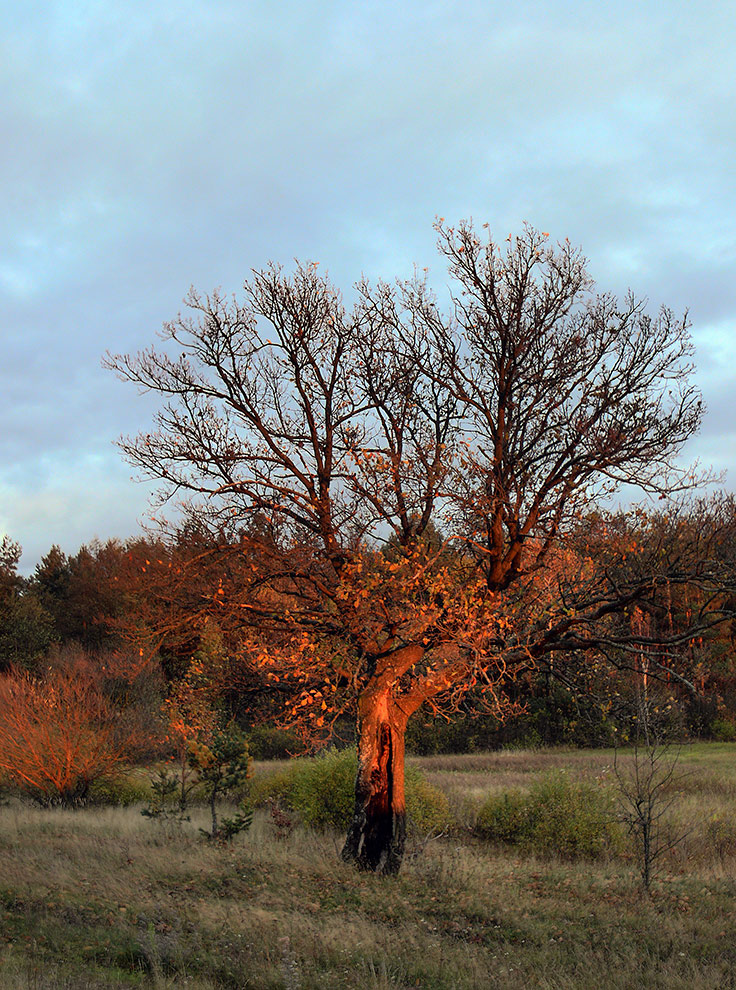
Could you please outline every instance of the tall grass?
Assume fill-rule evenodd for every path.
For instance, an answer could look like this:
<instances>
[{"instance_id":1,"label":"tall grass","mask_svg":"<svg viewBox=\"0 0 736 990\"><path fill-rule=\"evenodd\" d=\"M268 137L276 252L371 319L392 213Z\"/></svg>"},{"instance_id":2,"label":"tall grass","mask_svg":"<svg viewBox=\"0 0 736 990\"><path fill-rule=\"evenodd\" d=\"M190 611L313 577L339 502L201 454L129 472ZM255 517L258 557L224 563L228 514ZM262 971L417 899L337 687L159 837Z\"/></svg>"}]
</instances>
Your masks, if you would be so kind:
<instances>
[{"instance_id":1,"label":"tall grass","mask_svg":"<svg viewBox=\"0 0 736 990\"><path fill-rule=\"evenodd\" d=\"M278 833L266 808L258 812L251 831L227 848L200 842L196 829L206 821L206 809L193 809L193 821L173 835L141 817L136 807L42 810L13 801L0 810L0 988L36 990L129 987L334 990L421 987L427 990L486 990L490 988L644 988L713 990L735 985L736 951L731 923L736 887L736 839L729 823L736 820L736 799L730 787L736 768L718 752L693 754L704 784L701 792L690 777L672 810L679 820L696 819L684 845L671 855L649 898L642 897L635 864L626 851L606 861L568 860L486 845L460 833L419 848L396 879L356 873L339 861L340 834L297 827L288 835ZM425 763L425 772L455 800L466 803L478 785L478 768L466 774L461 760L443 770ZM527 765L515 752L513 770L517 786L528 793L542 772L537 754L530 754ZM568 773L604 773L609 755L570 756ZM493 775L507 772L503 760L487 773L486 794L500 792Z\"/></svg>"}]
</instances>

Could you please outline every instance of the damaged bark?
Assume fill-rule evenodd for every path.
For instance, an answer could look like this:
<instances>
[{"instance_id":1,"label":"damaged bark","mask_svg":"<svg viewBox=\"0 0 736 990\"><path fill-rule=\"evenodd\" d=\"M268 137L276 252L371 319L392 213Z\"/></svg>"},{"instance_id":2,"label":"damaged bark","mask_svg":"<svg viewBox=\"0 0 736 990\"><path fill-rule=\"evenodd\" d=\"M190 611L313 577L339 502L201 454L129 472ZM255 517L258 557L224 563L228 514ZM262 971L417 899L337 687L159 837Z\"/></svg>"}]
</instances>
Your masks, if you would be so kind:
<instances>
[{"instance_id":1,"label":"damaged bark","mask_svg":"<svg viewBox=\"0 0 736 990\"><path fill-rule=\"evenodd\" d=\"M360 869L383 874L395 874L399 872L404 853L406 834L406 817L404 775L404 737L408 718L385 691L382 695L368 694L360 699L358 759L355 808L342 853L343 860L356 864Z\"/></svg>"}]
</instances>

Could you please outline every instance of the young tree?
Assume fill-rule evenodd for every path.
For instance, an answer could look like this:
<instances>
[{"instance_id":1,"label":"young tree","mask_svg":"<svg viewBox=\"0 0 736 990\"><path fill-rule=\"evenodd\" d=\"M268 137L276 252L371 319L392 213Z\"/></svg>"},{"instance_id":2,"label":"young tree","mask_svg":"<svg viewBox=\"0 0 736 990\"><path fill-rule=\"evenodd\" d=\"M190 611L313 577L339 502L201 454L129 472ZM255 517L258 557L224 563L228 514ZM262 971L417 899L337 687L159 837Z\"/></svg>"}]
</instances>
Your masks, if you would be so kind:
<instances>
[{"instance_id":1,"label":"young tree","mask_svg":"<svg viewBox=\"0 0 736 990\"><path fill-rule=\"evenodd\" d=\"M667 731L666 719L673 701L665 697L652 698L640 682L636 700L635 713L629 741L632 747L632 753L628 760L621 757L617 746L614 759L614 768L620 808L620 819L626 826L634 842L644 890L649 893L659 860L680 843L685 835L674 833L668 821L668 814L675 800L675 789L686 774L677 772L680 750Z\"/></svg>"},{"instance_id":2,"label":"young tree","mask_svg":"<svg viewBox=\"0 0 736 990\"><path fill-rule=\"evenodd\" d=\"M194 742L189 751L190 764L197 773L199 783L206 793L211 815L211 831L207 835L213 839L225 837L230 838L239 831L250 826L253 813L243 812L233 819L226 819L220 826L217 816L217 799L243 785L250 775L250 758L244 734L232 723L215 733L209 745Z\"/></svg>"},{"instance_id":3,"label":"young tree","mask_svg":"<svg viewBox=\"0 0 736 990\"><path fill-rule=\"evenodd\" d=\"M189 291L189 316L180 315L164 329L172 350L108 357L107 364L123 378L166 397L154 431L122 442L123 452L146 474L162 480L162 498L185 494L225 533L257 524L268 529L271 547L245 583L222 584L210 604L248 628L252 655L278 690L287 690L290 716L321 730L349 700L358 708L359 754L355 812L343 855L366 869L397 872L404 848L403 738L408 718L423 704L452 704L470 687L482 686L490 708L502 713L508 703L503 686L549 653L597 646L601 626L610 639L609 617L650 592L660 578L631 571L623 582L593 576L594 563L581 546L569 546L572 525L622 482L661 494L692 480L671 470L674 459L701 419L700 397L689 381L691 348L687 322L664 308L650 317L640 301L593 294L584 259L567 241L553 248L545 235L528 227L503 250L465 223L456 228L436 225L452 280L450 312L443 313L421 277L398 285L359 283L351 311L315 265L299 266L291 276L274 266L252 274L243 301ZM444 532L442 544L425 536Z\"/></svg>"}]
</instances>

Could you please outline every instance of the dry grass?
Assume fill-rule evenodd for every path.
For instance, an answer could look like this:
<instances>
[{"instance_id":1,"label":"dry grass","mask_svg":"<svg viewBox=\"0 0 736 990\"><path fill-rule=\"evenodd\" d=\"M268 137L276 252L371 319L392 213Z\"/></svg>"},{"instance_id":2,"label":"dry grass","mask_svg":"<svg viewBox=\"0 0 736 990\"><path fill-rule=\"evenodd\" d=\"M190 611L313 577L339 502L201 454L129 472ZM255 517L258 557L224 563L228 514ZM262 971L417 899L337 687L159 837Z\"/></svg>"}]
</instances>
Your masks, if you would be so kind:
<instances>
[{"instance_id":1,"label":"dry grass","mask_svg":"<svg viewBox=\"0 0 736 990\"><path fill-rule=\"evenodd\" d=\"M409 761L421 767L429 781L457 800L479 801L491 794L516 789L526 790L534 779L543 773L563 768L583 777L594 777L612 766L614 752L558 749L529 751L517 750L486 753L424 757L413 758Z\"/></svg>"},{"instance_id":2,"label":"dry grass","mask_svg":"<svg viewBox=\"0 0 736 990\"><path fill-rule=\"evenodd\" d=\"M430 843L394 880L356 873L339 862L339 836L320 835L297 828L287 840L278 840L265 812L257 814L253 829L228 848L201 843L194 823L173 834L141 817L136 808L46 812L14 802L0 809L0 988L11 990L75 990L116 987L261 988L265 990L334 990L420 987L429 990L477 990L517 988L712 990L736 986L736 800L733 796L736 748L695 749L684 755L683 768L697 771L679 793L672 813L677 827L694 818L695 826L667 862L650 898L642 896L633 862L626 858L597 864L527 859L456 839ZM459 798L508 786L526 786L540 773L560 764L583 774L601 774L612 759L610 754L555 752L424 759L420 761L434 782Z\"/></svg>"}]
</instances>

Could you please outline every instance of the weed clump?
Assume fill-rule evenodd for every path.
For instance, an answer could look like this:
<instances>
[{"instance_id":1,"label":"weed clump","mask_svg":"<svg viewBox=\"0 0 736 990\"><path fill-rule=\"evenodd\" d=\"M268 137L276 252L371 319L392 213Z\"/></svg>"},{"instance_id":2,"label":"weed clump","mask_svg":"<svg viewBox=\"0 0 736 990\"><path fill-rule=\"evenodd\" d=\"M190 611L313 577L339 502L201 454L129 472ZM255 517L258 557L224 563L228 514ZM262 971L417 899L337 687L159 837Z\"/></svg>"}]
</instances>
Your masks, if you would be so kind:
<instances>
[{"instance_id":1,"label":"weed clump","mask_svg":"<svg viewBox=\"0 0 736 990\"><path fill-rule=\"evenodd\" d=\"M623 840L621 829L615 818L613 794L596 785L572 779L563 771L549 773L534 783L527 794L517 790L489 798L479 810L475 828L476 834L486 841L517 846L536 855L556 855L566 859L598 858L621 848Z\"/></svg>"}]
</instances>

